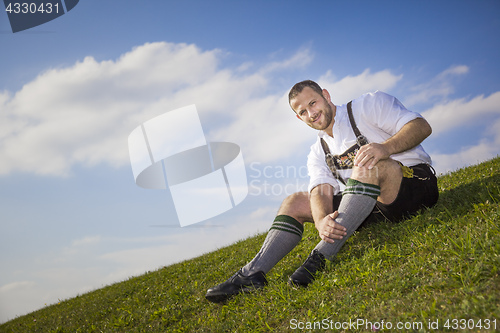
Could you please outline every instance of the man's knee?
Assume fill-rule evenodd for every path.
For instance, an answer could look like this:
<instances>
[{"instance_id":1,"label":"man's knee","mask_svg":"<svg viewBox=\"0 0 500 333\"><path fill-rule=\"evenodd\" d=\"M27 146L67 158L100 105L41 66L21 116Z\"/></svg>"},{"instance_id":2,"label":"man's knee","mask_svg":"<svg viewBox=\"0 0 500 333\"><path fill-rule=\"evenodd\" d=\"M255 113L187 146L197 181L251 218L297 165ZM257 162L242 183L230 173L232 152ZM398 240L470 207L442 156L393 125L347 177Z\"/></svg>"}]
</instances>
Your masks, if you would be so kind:
<instances>
[{"instance_id":1,"label":"man's knee","mask_svg":"<svg viewBox=\"0 0 500 333\"><path fill-rule=\"evenodd\" d=\"M380 163L379 161L372 169L368 169L368 167L364 166L361 167L357 166L353 167L351 178L358 181L365 183L376 184L378 184L380 180L380 169L379 165Z\"/></svg>"},{"instance_id":2,"label":"man's knee","mask_svg":"<svg viewBox=\"0 0 500 333\"><path fill-rule=\"evenodd\" d=\"M309 192L297 192L290 195L284 199L280 208L277 215L286 215L290 216L294 218L301 223L303 223L308 220L310 220L311 212L310 207L309 196Z\"/></svg>"},{"instance_id":3,"label":"man's knee","mask_svg":"<svg viewBox=\"0 0 500 333\"><path fill-rule=\"evenodd\" d=\"M297 202L302 202L306 200L307 202L309 199L309 193L307 192L295 192L287 197L284 201Z\"/></svg>"},{"instance_id":4,"label":"man's knee","mask_svg":"<svg viewBox=\"0 0 500 333\"><path fill-rule=\"evenodd\" d=\"M351 178L352 178L361 182L380 185L385 179L390 178L402 178L402 173L401 168L398 162L391 159L379 160L376 165L372 169L368 169L366 166L361 167L355 166L353 169Z\"/></svg>"}]
</instances>

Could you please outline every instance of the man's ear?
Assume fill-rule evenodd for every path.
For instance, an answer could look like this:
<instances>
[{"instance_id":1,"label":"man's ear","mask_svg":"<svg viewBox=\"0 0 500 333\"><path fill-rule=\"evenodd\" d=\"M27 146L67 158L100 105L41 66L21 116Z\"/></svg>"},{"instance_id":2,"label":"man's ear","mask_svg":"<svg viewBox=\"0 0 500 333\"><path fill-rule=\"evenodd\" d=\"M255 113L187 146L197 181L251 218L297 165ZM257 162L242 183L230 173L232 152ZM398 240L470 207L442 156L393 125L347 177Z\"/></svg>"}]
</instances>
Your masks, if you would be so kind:
<instances>
[{"instance_id":1,"label":"man's ear","mask_svg":"<svg viewBox=\"0 0 500 333\"><path fill-rule=\"evenodd\" d=\"M299 120L303 121L302 120L298 114L296 114L296 116Z\"/></svg>"},{"instance_id":2,"label":"man's ear","mask_svg":"<svg viewBox=\"0 0 500 333\"><path fill-rule=\"evenodd\" d=\"M331 97L329 93L326 89L323 89L322 92L324 98L329 102L331 102Z\"/></svg>"}]
</instances>

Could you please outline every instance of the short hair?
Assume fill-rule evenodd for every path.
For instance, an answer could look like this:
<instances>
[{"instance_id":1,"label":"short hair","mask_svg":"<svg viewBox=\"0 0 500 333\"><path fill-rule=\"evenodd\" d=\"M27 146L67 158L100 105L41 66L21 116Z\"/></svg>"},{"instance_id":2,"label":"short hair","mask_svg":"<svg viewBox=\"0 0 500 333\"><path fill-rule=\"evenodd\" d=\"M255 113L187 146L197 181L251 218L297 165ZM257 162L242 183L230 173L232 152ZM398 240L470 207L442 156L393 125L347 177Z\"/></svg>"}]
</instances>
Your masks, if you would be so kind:
<instances>
[{"instance_id":1,"label":"short hair","mask_svg":"<svg viewBox=\"0 0 500 333\"><path fill-rule=\"evenodd\" d=\"M319 94L322 95L323 90L322 89L317 83L311 80L305 80L295 84L291 89L288 96L289 102L290 105L291 100L297 96L306 87L308 87L312 89Z\"/></svg>"}]
</instances>

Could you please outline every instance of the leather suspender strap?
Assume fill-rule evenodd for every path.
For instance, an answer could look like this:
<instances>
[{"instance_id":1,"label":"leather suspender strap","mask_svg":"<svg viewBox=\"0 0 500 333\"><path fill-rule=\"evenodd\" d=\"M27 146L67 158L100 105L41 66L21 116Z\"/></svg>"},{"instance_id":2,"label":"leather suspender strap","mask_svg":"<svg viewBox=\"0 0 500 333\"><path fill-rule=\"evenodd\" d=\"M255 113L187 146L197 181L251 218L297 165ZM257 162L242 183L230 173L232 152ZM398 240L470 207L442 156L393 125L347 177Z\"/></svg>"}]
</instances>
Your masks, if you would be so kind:
<instances>
[{"instance_id":1,"label":"leather suspender strap","mask_svg":"<svg viewBox=\"0 0 500 333\"><path fill-rule=\"evenodd\" d=\"M346 184L344 180L340 175L334 163L333 157L331 153L327 144L323 138L320 138L321 145L325 154L325 160L328 167L331 171L334 177L339 180L340 180L345 186Z\"/></svg>"},{"instance_id":2,"label":"leather suspender strap","mask_svg":"<svg viewBox=\"0 0 500 333\"><path fill-rule=\"evenodd\" d=\"M340 181L345 185L346 184L344 180L340 175L335 165L333 155L332 155L326 142L323 138L320 138L320 142L323 150L325 154L325 160L327 165L331 171L334 177ZM361 134L354 120L351 103L352 104L351 100L347 105L348 115L351 126L356 137L357 142L360 147L368 143L367 139Z\"/></svg>"},{"instance_id":3,"label":"leather suspender strap","mask_svg":"<svg viewBox=\"0 0 500 333\"><path fill-rule=\"evenodd\" d=\"M351 103L352 105L352 101L350 101L347 105L348 115L351 126L356 137L357 142L360 147L364 145L369 144L368 143L367 139L363 136L357 127L356 123L353 116L352 108Z\"/></svg>"}]
</instances>

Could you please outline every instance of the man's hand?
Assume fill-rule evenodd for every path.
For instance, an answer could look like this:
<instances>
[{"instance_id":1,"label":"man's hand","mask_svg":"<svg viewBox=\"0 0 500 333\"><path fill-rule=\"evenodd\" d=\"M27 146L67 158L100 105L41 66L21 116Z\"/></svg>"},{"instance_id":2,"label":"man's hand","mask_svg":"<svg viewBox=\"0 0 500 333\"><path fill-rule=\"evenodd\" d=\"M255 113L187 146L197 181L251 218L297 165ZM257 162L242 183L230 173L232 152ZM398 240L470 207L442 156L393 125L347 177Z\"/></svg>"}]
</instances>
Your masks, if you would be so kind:
<instances>
[{"instance_id":1,"label":"man's hand","mask_svg":"<svg viewBox=\"0 0 500 333\"><path fill-rule=\"evenodd\" d=\"M394 135L382 143L372 143L362 146L355 157L354 165L361 167L365 166L369 169L373 168L379 160L387 159L392 155L406 151L417 146L427 137L432 133L432 129L426 120L422 118L416 118L407 123Z\"/></svg>"},{"instance_id":2,"label":"man's hand","mask_svg":"<svg viewBox=\"0 0 500 333\"><path fill-rule=\"evenodd\" d=\"M335 211L334 213L326 215L323 219L316 223L315 226L319 233L320 238L324 241L328 243L334 243L334 240L339 240L343 238L343 236L347 235L346 228L339 224L335 222L335 219L338 215L338 211Z\"/></svg>"},{"instance_id":3,"label":"man's hand","mask_svg":"<svg viewBox=\"0 0 500 333\"><path fill-rule=\"evenodd\" d=\"M380 159L381 161L390 157L390 152L384 144L375 143L371 143L361 147L358 152L354 160L354 165L360 167L366 166L368 169L372 169Z\"/></svg>"}]
</instances>

